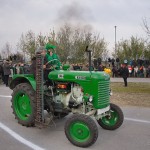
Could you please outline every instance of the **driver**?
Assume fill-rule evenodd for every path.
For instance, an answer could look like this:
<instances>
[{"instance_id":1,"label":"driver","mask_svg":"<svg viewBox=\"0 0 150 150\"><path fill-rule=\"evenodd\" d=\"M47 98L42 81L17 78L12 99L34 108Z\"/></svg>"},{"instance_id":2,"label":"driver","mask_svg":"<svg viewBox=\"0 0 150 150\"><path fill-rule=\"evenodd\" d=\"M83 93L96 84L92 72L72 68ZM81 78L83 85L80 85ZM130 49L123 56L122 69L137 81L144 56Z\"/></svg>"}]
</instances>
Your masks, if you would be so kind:
<instances>
[{"instance_id":1,"label":"driver","mask_svg":"<svg viewBox=\"0 0 150 150\"><path fill-rule=\"evenodd\" d=\"M61 66L62 66L59 60L59 58L55 52L54 54L54 48L55 50L56 46L52 45L48 43L49 44L46 44L45 48L47 51L46 55L45 53L45 59L43 59L47 61L44 61L44 66L43 64L44 72L44 78L45 80L49 80L48 77L49 71L50 73L53 69L60 70Z\"/></svg>"},{"instance_id":2,"label":"driver","mask_svg":"<svg viewBox=\"0 0 150 150\"><path fill-rule=\"evenodd\" d=\"M49 61L45 64L44 65L45 68L49 68L46 66L49 64L55 66L55 69L58 70L60 69L62 65L61 64L59 60L59 58L55 52L54 54L54 48L55 50L56 46L52 45L48 43L48 45L47 43L45 47L47 51L46 58L47 61Z\"/></svg>"}]
</instances>

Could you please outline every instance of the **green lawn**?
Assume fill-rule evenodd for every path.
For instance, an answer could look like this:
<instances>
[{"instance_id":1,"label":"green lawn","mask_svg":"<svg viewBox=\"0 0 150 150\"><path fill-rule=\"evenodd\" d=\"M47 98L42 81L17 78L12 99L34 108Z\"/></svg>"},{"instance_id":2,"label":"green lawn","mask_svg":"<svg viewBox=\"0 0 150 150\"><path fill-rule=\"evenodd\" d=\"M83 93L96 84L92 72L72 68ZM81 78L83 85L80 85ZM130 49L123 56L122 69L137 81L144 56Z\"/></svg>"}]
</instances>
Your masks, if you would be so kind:
<instances>
[{"instance_id":1,"label":"green lawn","mask_svg":"<svg viewBox=\"0 0 150 150\"><path fill-rule=\"evenodd\" d=\"M150 83L128 83L128 87L124 87L124 83L111 83L111 89L115 92L119 92L123 93L121 92L126 93L150 93Z\"/></svg>"}]
</instances>

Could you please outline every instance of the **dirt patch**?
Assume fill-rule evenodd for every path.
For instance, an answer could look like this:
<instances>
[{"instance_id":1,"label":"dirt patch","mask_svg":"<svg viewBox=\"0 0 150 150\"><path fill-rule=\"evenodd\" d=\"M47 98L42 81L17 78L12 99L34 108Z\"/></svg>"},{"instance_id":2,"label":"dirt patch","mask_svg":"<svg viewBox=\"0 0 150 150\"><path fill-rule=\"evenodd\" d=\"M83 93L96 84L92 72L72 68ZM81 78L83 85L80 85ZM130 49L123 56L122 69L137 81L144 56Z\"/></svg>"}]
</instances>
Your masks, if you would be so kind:
<instances>
[{"instance_id":1,"label":"dirt patch","mask_svg":"<svg viewBox=\"0 0 150 150\"><path fill-rule=\"evenodd\" d=\"M119 105L122 106L128 105L133 106L139 106L146 107L150 107L150 94L136 93L128 93L130 94L124 93L113 93L113 94L110 99L111 99L111 102Z\"/></svg>"},{"instance_id":2,"label":"dirt patch","mask_svg":"<svg viewBox=\"0 0 150 150\"><path fill-rule=\"evenodd\" d=\"M126 106L130 105L131 106L135 106L150 107L150 84L141 83L137 84L139 83L129 83L129 86L127 87L123 87L123 84L119 83L111 83L111 87L113 92L113 94L110 99L111 99L111 102L117 104L121 106Z\"/></svg>"},{"instance_id":3,"label":"dirt patch","mask_svg":"<svg viewBox=\"0 0 150 150\"><path fill-rule=\"evenodd\" d=\"M130 106L128 105L133 106L139 106L146 107L150 107L150 94L136 93L128 93L130 94L124 93L113 93L113 94L110 99L112 103L119 104L117 105L124 106Z\"/></svg>"}]
</instances>

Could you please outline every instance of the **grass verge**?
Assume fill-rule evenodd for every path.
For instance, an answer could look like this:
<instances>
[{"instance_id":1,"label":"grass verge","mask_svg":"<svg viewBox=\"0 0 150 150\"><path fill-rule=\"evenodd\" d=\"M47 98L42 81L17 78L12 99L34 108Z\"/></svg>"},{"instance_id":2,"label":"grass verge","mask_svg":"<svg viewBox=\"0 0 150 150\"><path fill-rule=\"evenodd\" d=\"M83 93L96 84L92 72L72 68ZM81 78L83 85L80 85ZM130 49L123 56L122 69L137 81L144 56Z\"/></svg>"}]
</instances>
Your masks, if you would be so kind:
<instances>
[{"instance_id":1,"label":"grass verge","mask_svg":"<svg viewBox=\"0 0 150 150\"><path fill-rule=\"evenodd\" d=\"M124 106L130 105L131 106L135 106L150 107L150 83L128 83L128 87L124 87L124 83L118 83L112 82L111 85L111 87L113 94L110 99L111 99L112 104L113 103L115 103L119 105Z\"/></svg>"}]
</instances>

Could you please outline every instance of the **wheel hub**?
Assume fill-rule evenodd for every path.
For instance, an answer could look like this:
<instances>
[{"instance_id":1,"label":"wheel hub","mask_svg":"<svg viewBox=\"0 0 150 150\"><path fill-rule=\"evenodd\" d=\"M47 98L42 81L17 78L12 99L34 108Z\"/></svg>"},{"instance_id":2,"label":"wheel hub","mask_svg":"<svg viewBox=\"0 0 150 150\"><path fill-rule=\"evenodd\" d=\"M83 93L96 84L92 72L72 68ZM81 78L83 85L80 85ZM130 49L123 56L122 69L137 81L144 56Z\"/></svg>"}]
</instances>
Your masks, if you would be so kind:
<instances>
[{"instance_id":1,"label":"wheel hub","mask_svg":"<svg viewBox=\"0 0 150 150\"><path fill-rule=\"evenodd\" d=\"M24 102L22 103L22 107L25 111L27 109L27 105L26 102Z\"/></svg>"},{"instance_id":2,"label":"wheel hub","mask_svg":"<svg viewBox=\"0 0 150 150\"><path fill-rule=\"evenodd\" d=\"M90 130L87 125L80 122L75 122L77 123L73 123L70 129L71 136L74 138L72 139L74 139L81 142L87 140L90 136Z\"/></svg>"},{"instance_id":3,"label":"wheel hub","mask_svg":"<svg viewBox=\"0 0 150 150\"><path fill-rule=\"evenodd\" d=\"M79 133L80 135L84 133L83 132L80 128L78 131L78 135Z\"/></svg>"},{"instance_id":4,"label":"wheel hub","mask_svg":"<svg viewBox=\"0 0 150 150\"><path fill-rule=\"evenodd\" d=\"M109 115L103 118L102 119L103 123L109 125L109 126L113 126L115 123L116 125L116 123L118 119L118 114L114 111L111 110Z\"/></svg>"}]
</instances>

